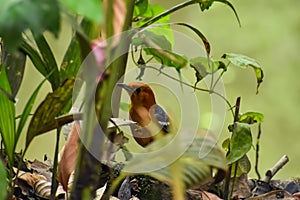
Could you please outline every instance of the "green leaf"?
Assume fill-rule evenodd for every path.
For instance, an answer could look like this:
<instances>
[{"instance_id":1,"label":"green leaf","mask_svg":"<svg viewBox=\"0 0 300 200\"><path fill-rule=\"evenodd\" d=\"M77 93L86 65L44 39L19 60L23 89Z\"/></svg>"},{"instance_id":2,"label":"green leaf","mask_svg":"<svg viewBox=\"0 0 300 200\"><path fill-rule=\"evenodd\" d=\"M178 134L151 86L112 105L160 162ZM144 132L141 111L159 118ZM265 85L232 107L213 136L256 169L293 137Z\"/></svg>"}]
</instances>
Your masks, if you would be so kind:
<instances>
[{"instance_id":1,"label":"green leaf","mask_svg":"<svg viewBox=\"0 0 300 200\"><path fill-rule=\"evenodd\" d=\"M214 61L213 59L205 57L198 57L194 58L189 61L190 65L196 72L196 79L197 79L195 84L196 84L203 79L206 75L211 74L216 72L217 70L222 69L225 71L227 70L226 65L221 61Z\"/></svg>"},{"instance_id":2,"label":"green leaf","mask_svg":"<svg viewBox=\"0 0 300 200\"><path fill-rule=\"evenodd\" d=\"M240 160L239 158L238 162L233 163L232 167L231 176L232 177L234 177L234 171L237 164L237 166L236 177L239 177L244 174L248 174L250 172L251 168L251 164L249 159L247 155L244 155Z\"/></svg>"},{"instance_id":3,"label":"green leaf","mask_svg":"<svg viewBox=\"0 0 300 200\"><path fill-rule=\"evenodd\" d=\"M168 26L173 25L177 25L186 27L193 31L193 32L197 34L197 35L202 41L205 47L205 49L207 53L208 57L210 53L210 44L207 39L202 32L198 29L188 24L184 23L162 23L164 24L159 24L149 25L148 28L157 27L162 27L168 25ZM166 34L162 34L163 36ZM165 32L164 30L163 33Z\"/></svg>"},{"instance_id":4,"label":"green leaf","mask_svg":"<svg viewBox=\"0 0 300 200\"><path fill-rule=\"evenodd\" d=\"M170 51L161 50L161 49L150 48L146 48L145 51L148 55L153 55L157 61L159 61L163 66L172 67L173 67L178 71L183 68L187 65L187 60L185 56L174 53Z\"/></svg>"},{"instance_id":5,"label":"green leaf","mask_svg":"<svg viewBox=\"0 0 300 200\"><path fill-rule=\"evenodd\" d=\"M202 32L196 28L188 24L184 23L175 23L173 24L184 26L190 29L195 33L197 34L197 35L202 41L204 45L208 56L210 55L210 45L208 41Z\"/></svg>"},{"instance_id":6,"label":"green leaf","mask_svg":"<svg viewBox=\"0 0 300 200\"><path fill-rule=\"evenodd\" d=\"M78 29L76 29L76 33L73 37L67 49L60 67L60 79L61 81L65 81L66 79L75 78L77 77L79 69L80 69L82 62L82 58L81 49L82 51L79 41L80 39L78 34L82 35L82 34L86 35L83 37L91 38L92 36L92 28L93 24L89 21L84 19L80 24L80 34ZM80 92L74 92L73 95L73 99L69 99L69 106L66 106L62 111L62 113L67 113L70 109L72 106L72 102L76 100L79 93ZM75 84L81 84L82 82L77 80ZM90 49L87 50L90 52Z\"/></svg>"},{"instance_id":7,"label":"green leaf","mask_svg":"<svg viewBox=\"0 0 300 200\"><path fill-rule=\"evenodd\" d=\"M2 59L1 59L3 63L0 63L0 65L3 64L7 67L6 68L7 77L9 81L12 92L12 96L14 99L20 87L23 78L26 61L26 54L22 51L9 51L4 47L3 46L2 53Z\"/></svg>"},{"instance_id":8,"label":"green leaf","mask_svg":"<svg viewBox=\"0 0 300 200\"><path fill-rule=\"evenodd\" d=\"M32 31L35 36L42 34L43 32L47 30L53 33L57 37L59 32L60 22L60 11L59 6L57 0L34 0L18 1L14 1L0 0L0 35L3 39L4 43L6 44L8 49L15 50L20 44L22 40L22 32L28 29Z\"/></svg>"},{"instance_id":9,"label":"green leaf","mask_svg":"<svg viewBox=\"0 0 300 200\"><path fill-rule=\"evenodd\" d=\"M8 182L7 179L7 174L5 166L4 166L2 161L0 159L0 199L6 199L7 191Z\"/></svg>"},{"instance_id":10,"label":"green leaf","mask_svg":"<svg viewBox=\"0 0 300 200\"><path fill-rule=\"evenodd\" d=\"M32 62L34 66L44 77L48 77L48 73L46 67L46 65L43 60L39 54L37 50L36 50L29 44L25 41L23 39L23 43L22 41L20 49L25 52L28 57L29 57Z\"/></svg>"},{"instance_id":11,"label":"green leaf","mask_svg":"<svg viewBox=\"0 0 300 200\"><path fill-rule=\"evenodd\" d=\"M223 55L222 58L226 59L232 63L233 64L241 68L245 69L248 67L252 67L254 70L257 80L257 92L258 94L258 89L261 83L263 82L263 78L264 76L262 68L259 63L255 60L251 58L244 55L229 53L227 53Z\"/></svg>"},{"instance_id":12,"label":"green leaf","mask_svg":"<svg viewBox=\"0 0 300 200\"><path fill-rule=\"evenodd\" d=\"M134 45L143 45L144 48L143 48L146 53L146 54L154 56L154 58L164 66L173 67L175 67L177 71L186 66L188 61L187 60L184 56L174 53L171 51L172 47L171 43L163 36L162 35L158 35L152 32L148 31L143 31L142 36L137 39L134 39L132 43Z\"/></svg>"},{"instance_id":13,"label":"green leaf","mask_svg":"<svg viewBox=\"0 0 300 200\"><path fill-rule=\"evenodd\" d=\"M72 97L73 87L75 80L76 79L68 79L59 87L53 92L48 94L45 99L39 106L35 112L31 120L28 130L26 138L26 147L29 145L33 138L48 131L58 127L58 122L54 119L58 116L59 116L64 107L67 106L69 101Z\"/></svg>"},{"instance_id":14,"label":"green leaf","mask_svg":"<svg viewBox=\"0 0 300 200\"><path fill-rule=\"evenodd\" d=\"M33 106L36 98L39 92L39 91L46 79L40 83L31 96L26 104L26 105L21 116L18 126L17 131L17 138L19 137L29 116Z\"/></svg>"},{"instance_id":15,"label":"green leaf","mask_svg":"<svg viewBox=\"0 0 300 200\"><path fill-rule=\"evenodd\" d=\"M102 1L94 0L61 0L61 2L64 6L72 11L76 14L81 15L86 18L89 19L98 24L102 23L103 19L103 14Z\"/></svg>"},{"instance_id":16,"label":"green leaf","mask_svg":"<svg viewBox=\"0 0 300 200\"><path fill-rule=\"evenodd\" d=\"M215 168L222 171L226 171L227 164L224 153L216 144L216 142L206 138L198 138L194 139L191 145L185 150L180 148L184 144L184 140L179 140L180 144L176 145L176 152L183 150L182 154L177 160L172 163L167 163L170 161L170 157L174 156L174 147L169 147L161 151L157 151L157 147L161 147L161 144L168 144L172 139L172 135L168 135L158 140L156 140L145 148L145 152L134 156L124 168L123 170L124 172L129 171L134 172L141 171L141 169L145 169L145 174L153 177L161 181L171 184L173 183L172 165L177 165L181 166L179 171L176 173L182 174L182 178L186 187L188 187L199 184L211 175L211 168ZM208 153L204 156L200 156L201 152ZM190 140L189 135L187 135L185 139ZM151 169L159 169L152 172Z\"/></svg>"},{"instance_id":17,"label":"green leaf","mask_svg":"<svg viewBox=\"0 0 300 200\"><path fill-rule=\"evenodd\" d=\"M13 163L13 155L17 141L16 139L15 122L15 109L14 102L13 102L8 98L7 94L11 95L12 91L11 90L6 72L5 67L4 65L1 65L0 78L0 106L1 110L0 115L0 128L1 136L3 140L5 148L5 150L11 163Z\"/></svg>"},{"instance_id":18,"label":"green leaf","mask_svg":"<svg viewBox=\"0 0 300 200\"><path fill-rule=\"evenodd\" d=\"M228 138L224 140L222 144L222 148L227 152L229 149L230 142L230 138Z\"/></svg>"},{"instance_id":19,"label":"green leaf","mask_svg":"<svg viewBox=\"0 0 300 200\"><path fill-rule=\"evenodd\" d=\"M148 26L147 29L148 31L152 32L157 35L164 36L171 45L172 47L174 44L174 35L173 31L168 23L170 22L170 17L171 16L167 15L163 17L162 17L156 21L155 22L152 26ZM139 21L137 24L138 27L142 27L146 22L149 18L149 15L151 19L151 17L156 16L164 12L165 10L164 8L157 4L153 4L155 5L148 5L148 7L143 16L146 19L143 21ZM159 23L159 26L155 26L158 25Z\"/></svg>"},{"instance_id":20,"label":"green leaf","mask_svg":"<svg viewBox=\"0 0 300 200\"><path fill-rule=\"evenodd\" d=\"M81 55L79 43L75 36L73 37L71 42L63 59L63 61L60 68L60 77L62 81L63 81L68 78L75 78L81 65Z\"/></svg>"},{"instance_id":21,"label":"green leaf","mask_svg":"<svg viewBox=\"0 0 300 200\"><path fill-rule=\"evenodd\" d=\"M248 124L242 123L235 123L236 128L235 126L230 142L230 151L227 157L229 164L231 164L242 158L251 148L252 144L252 137L250 128Z\"/></svg>"},{"instance_id":22,"label":"green leaf","mask_svg":"<svg viewBox=\"0 0 300 200\"><path fill-rule=\"evenodd\" d=\"M35 40L38 47L40 53L45 64L45 68L48 75L51 73L51 74L48 79L51 84L53 90L54 90L58 87L60 82L59 73L58 67L52 51L46 39L43 35L39 35L41 36L35 37Z\"/></svg>"},{"instance_id":23,"label":"green leaf","mask_svg":"<svg viewBox=\"0 0 300 200\"><path fill-rule=\"evenodd\" d=\"M250 124L259 123L263 122L264 118L264 115L262 113L254 112L247 112L241 115L239 115L239 122Z\"/></svg>"},{"instance_id":24,"label":"green leaf","mask_svg":"<svg viewBox=\"0 0 300 200\"><path fill-rule=\"evenodd\" d=\"M225 0L215 0L215 1L223 3L227 5L231 8L234 13L239 25L241 26L241 23L238 15L234 7L229 1Z\"/></svg>"},{"instance_id":25,"label":"green leaf","mask_svg":"<svg viewBox=\"0 0 300 200\"><path fill-rule=\"evenodd\" d=\"M147 11L148 9L149 11L148 4L148 0L136 0L135 3L134 11L133 16L133 18L141 17L145 17L144 13L145 14ZM148 15L146 15L146 17L151 17L152 13L151 14L150 16Z\"/></svg>"},{"instance_id":26,"label":"green leaf","mask_svg":"<svg viewBox=\"0 0 300 200\"><path fill-rule=\"evenodd\" d=\"M236 11L234 7L229 1L225 0L208 0L204 1L200 1L199 4L201 11L208 10L212 5L214 1L223 3L227 5L231 8L234 13L239 24L240 25L241 25L240 20Z\"/></svg>"}]
</instances>

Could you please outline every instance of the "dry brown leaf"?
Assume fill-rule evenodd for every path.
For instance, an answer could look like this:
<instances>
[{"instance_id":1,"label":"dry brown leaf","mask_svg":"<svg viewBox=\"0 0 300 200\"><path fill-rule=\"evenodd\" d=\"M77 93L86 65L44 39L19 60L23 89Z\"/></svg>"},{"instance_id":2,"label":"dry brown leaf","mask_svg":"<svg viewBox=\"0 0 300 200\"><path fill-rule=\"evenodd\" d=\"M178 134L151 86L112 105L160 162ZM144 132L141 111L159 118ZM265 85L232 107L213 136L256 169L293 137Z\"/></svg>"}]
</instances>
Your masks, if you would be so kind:
<instances>
[{"instance_id":1,"label":"dry brown leaf","mask_svg":"<svg viewBox=\"0 0 300 200\"><path fill-rule=\"evenodd\" d=\"M37 181L34 187L35 192L35 196L36 195L43 198L48 199L50 199L49 198L51 194L51 182L49 181L44 180L41 180ZM57 189L56 194L55 196L58 197L62 195L63 195L64 197L65 193L61 185L59 185Z\"/></svg>"},{"instance_id":2,"label":"dry brown leaf","mask_svg":"<svg viewBox=\"0 0 300 200\"><path fill-rule=\"evenodd\" d=\"M14 168L15 174L18 171L18 176L17 174L18 179L20 179L24 181L30 186L31 186L33 189L36 183L37 182L41 180L46 180L46 177L43 176L38 174L34 173L25 172L20 170L19 172L17 169L18 168Z\"/></svg>"},{"instance_id":3,"label":"dry brown leaf","mask_svg":"<svg viewBox=\"0 0 300 200\"><path fill-rule=\"evenodd\" d=\"M65 191L68 191L68 181L71 174L75 168L78 154L78 144L80 127L80 123L77 121L75 121L69 134L68 138L64 147L61 151L60 154L60 159L58 167L58 180L62 185Z\"/></svg>"},{"instance_id":4,"label":"dry brown leaf","mask_svg":"<svg viewBox=\"0 0 300 200\"><path fill-rule=\"evenodd\" d=\"M248 182L248 178L247 174L243 174L239 177L236 177L232 196L235 197L237 197L239 199L245 199L247 197L251 196L251 190Z\"/></svg>"},{"instance_id":5,"label":"dry brown leaf","mask_svg":"<svg viewBox=\"0 0 300 200\"><path fill-rule=\"evenodd\" d=\"M19 175L18 173L18 178L27 182L29 186L30 185L33 189L35 184L35 183L41 180L45 180L47 179L43 176L38 174L33 174L26 172L20 171Z\"/></svg>"},{"instance_id":6,"label":"dry brown leaf","mask_svg":"<svg viewBox=\"0 0 300 200\"><path fill-rule=\"evenodd\" d=\"M293 196L295 199L300 200L300 192L296 192L298 193L294 193Z\"/></svg>"},{"instance_id":7,"label":"dry brown leaf","mask_svg":"<svg viewBox=\"0 0 300 200\"><path fill-rule=\"evenodd\" d=\"M200 196L202 200L222 200L219 197L214 194L210 193L210 192L195 190L190 189L188 190L187 191L187 196L186 200L192 200L199 199Z\"/></svg>"},{"instance_id":8,"label":"dry brown leaf","mask_svg":"<svg viewBox=\"0 0 300 200\"><path fill-rule=\"evenodd\" d=\"M275 191L268 192L268 193L257 196L250 198L246 199L249 200L272 200L276 199L287 200L297 200L297 197L293 197L291 194L286 191L282 190L273 190Z\"/></svg>"},{"instance_id":9,"label":"dry brown leaf","mask_svg":"<svg viewBox=\"0 0 300 200\"><path fill-rule=\"evenodd\" d=\"M45 177L49 182L52 178L52 173L51 166L43 162L39 161L35 159L31 164L30 167L33 171L34 172L41 175L45 176Z\"/></svg>"}]
</instances>

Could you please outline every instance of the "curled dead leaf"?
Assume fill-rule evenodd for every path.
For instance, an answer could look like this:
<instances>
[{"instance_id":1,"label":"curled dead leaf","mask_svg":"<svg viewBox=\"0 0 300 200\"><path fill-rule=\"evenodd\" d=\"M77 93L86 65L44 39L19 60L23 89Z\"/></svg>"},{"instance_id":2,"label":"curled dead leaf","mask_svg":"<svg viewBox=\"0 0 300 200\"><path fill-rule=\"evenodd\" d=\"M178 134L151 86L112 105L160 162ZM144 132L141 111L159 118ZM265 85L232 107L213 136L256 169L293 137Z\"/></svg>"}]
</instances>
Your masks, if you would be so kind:
<instances>
[{"instance_id":1,"label":"curled dead leaf","mask_svg":"<svg viewBox=\"0 0 300 200\"><path fill-rule=\"evenodd\" d=\"M40 180L38 181L37 181L34 187L35 193L38 196L47 199L49 199L51 192L51 182L49 181L44 180ZM58 197L62 195L65 195L65 193L61 185L59 185L57 189L56 194L55 196Z\"/></svg>"},{"instance_id":2,"label":"curled dead leaf","mask_svg":"<svg viewBox=\"0 0 300 200\"><path fill-rule=\"evenodd\" d=\"M68 137L68 138L64 147L61 151L60 154L60 159L58 167L58 180L62 185L64 190L68 192L68 186L69 178L72 172L74 171L76 164L78 153L78 145L80 126L80 124L77 120L73 125Z\"/></svg>"},{"instance_id":3,"label":"curled dead leaf","mask_svg":"<svg viewBox=\"0 0 300 200\"><path fill-rule=\"evenodd\" d=\"M30 186L31 186L33 189L35 185L38 181L42 180L46 180L46 177L42 176L44 175L41 175L34 173L25 172L20 170L19 172L17 169L18 168L14 168L15 174L18 171L18 176L17 174L18 179L20 179L24 181Z\"/></svg>"}]
</instances>

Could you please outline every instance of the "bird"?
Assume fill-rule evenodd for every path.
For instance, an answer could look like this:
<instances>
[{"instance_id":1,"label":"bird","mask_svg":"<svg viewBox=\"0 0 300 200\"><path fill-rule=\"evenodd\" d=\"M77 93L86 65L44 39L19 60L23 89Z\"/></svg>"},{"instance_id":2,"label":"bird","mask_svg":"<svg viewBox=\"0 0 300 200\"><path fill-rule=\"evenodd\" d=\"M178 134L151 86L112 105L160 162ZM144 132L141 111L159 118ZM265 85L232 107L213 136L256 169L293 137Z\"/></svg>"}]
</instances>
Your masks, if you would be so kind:
<instances>
[{"instance_id":1,"label":"bird","mask_svg":"<svg viewBox=\"0 0 300 200\"><path fill-rule=\"evenodd\" d=\"M170 132L170 119L169 117L162 107L157 104L154 93L150 86L144 83L140 82L133 82L128 84L122 83L116 84L121 88L125 89L130 96L130 101L129 116L132 121L136 122L136 125L131 125L133 136L136 142L143 147L145 147L161 136L166 134Z\"/></svg>"}]
</instances>

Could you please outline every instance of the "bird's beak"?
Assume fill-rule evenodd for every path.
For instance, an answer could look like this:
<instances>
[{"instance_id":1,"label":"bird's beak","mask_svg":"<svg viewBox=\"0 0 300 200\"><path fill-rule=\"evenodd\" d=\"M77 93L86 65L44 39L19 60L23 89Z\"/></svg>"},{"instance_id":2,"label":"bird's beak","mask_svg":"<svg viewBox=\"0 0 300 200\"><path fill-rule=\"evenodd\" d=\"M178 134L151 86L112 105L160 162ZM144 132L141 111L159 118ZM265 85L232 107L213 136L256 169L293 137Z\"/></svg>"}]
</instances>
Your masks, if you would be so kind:
<instances>
[{"instance_id":1,"label":"bird's beak","mask_svg":"<svg viewBox=\"0 0 300 200\"><path fill-rule=\"evenodd\" d=\"M131 95L134 91L134 89L126 84L122 83L117 83L117 86L124 89Z\"/></svg>"}]
</instances>

